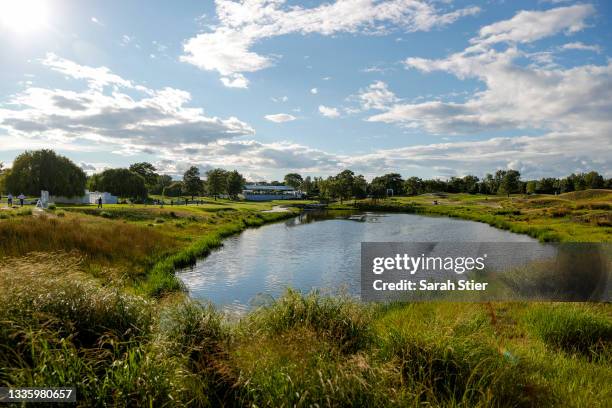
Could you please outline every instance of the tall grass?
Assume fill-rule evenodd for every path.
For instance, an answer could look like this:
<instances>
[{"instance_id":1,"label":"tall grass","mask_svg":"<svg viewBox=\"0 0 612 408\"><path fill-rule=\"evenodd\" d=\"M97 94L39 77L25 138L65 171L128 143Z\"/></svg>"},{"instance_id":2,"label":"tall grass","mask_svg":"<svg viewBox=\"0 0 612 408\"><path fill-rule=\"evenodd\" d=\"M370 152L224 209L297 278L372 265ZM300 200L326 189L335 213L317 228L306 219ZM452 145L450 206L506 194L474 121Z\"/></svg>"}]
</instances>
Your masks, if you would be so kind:
<instances>
[{"instance_id":1,"label":"tall grass","mask_svg":"<svg viewBox=\"0 0 612 408\"><path fill-rule=\"evenodd\" d=\"M89 259L110 263L127 263L133 266L132 272L142 271L142 267L147 264L148 260L161 255L176 246L173 239L157 231L152 231L137 225L118 222L91 222L77 218L68 217L62 218L40 216L36 217L11 218L0 222L0 257L25 255L29 252L78 251Z\"/></svg>"},{"instance_id":2,"label":"tall grass","mask_svg":"<svg viewBox=\"0 0 612 408\"><path fill-rule=\"evenodd\" d=\"M549 346L570 353L579 353L595 359L605 357L612 363L610 351L612 344L612 321L590 310L573 306L559 307L553 307L539 306L529 311L525 318L531 330Z\"/></svg>"},{"instance_id":3,"label":"tall grass","mask_svg":"<svg viewBox=\"0 0 612 408\"><path fill-rule=\"evenodd\" d=\"M290 289L270 306L263 307L256 312L252 316L254 326L275 333L280 333L297 328L310 328L320 335L334 342L343 352L354 352L367 346L372 340L371 322L372 314L368 309L350 299L341 297L324 297L315 292L305 295Z\"/></svg>"}]
</instances>

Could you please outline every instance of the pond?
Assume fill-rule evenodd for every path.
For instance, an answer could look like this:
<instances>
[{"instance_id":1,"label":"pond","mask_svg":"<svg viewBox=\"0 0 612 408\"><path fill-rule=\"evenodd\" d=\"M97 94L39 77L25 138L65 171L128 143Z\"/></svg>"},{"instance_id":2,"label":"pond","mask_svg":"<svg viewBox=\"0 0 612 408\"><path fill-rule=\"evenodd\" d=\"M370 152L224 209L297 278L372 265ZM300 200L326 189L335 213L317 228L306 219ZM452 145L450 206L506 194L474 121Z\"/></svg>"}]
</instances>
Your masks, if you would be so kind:
<instances>
[{"instance_id":1,"label":"pond","mask_svg":"<svg viewBox=\"0 0 612 408\"><path fill-rule=\"evenodd\" d=\"M193 267L180 271L177 275L184 283L193 298L210 301L226 311L239 312L249 309L253 305L279 295L288 287L307 292L315 288L328 293L344 292L355 295L360 294L360 254L361 242L536 242L533 238L494 228L487 224L443 217L433 217L410 214L352 213L331 212L308 212L286 221L247 230L238 235L227 238L221 248L211 253L207 258L201 259Z\"/></svg>"}]
</instances>

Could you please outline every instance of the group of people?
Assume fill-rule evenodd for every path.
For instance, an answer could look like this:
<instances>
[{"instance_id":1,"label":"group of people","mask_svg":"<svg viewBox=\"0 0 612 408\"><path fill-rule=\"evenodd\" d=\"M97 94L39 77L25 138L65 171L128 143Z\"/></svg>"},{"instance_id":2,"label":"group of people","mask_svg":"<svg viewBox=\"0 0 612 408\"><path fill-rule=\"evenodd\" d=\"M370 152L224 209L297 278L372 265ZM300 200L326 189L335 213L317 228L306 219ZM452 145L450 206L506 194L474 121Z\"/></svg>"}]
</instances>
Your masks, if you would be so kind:
<instances>
[{"instance_id":1,"label":"group of people","mask_svg":"<svg viewBox=\"0 0 612 408\"><path fill-rule=\"evenodd\" d=\"M7 196L7 205L10 207L12 207L14 198L12 194L9 193ZM23 207L24 203L26 197L22 194L20 194L17 198L19 201L21 207ZM0 193L0 203L2 200L2 196Z\"/></svg>"}]
</instances>

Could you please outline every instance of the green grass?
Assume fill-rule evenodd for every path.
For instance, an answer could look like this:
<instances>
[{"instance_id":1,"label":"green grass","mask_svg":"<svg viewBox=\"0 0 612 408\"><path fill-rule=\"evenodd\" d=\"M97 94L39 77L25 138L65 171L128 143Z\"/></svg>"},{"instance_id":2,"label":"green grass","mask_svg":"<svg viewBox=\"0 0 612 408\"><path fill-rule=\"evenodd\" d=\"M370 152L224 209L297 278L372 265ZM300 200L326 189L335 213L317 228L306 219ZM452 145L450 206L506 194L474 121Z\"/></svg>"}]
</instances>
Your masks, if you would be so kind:
<instances>
[{"instance_id":1,"label":"green grass","mask_svg":"<svg viewBox=\"0 0 612 408\"><path fill-rule=\"evenodd\" d=\"M612 200L612 190L588 190L579 192L563 194L558 196L546 195L523 196L519 195L510 197L461 194L451 194L441 198L429 195L410 197L396 197L378 200L369 200L347 201L342 205L335 203L330 208L343 209L356 208L361 210L412 213L453 217L486 223L497 228L531 236L544 242L612 242L612 214L609 210ZM433 205L435 199L439 204Z\"/></svg>"},{"instance_id":2,"label":"green grass","mask_svg":"<svg viewBox=\"0 0 612 408\"><path fill-rule=\"evenodd\" d=\"M551 406L566 407L607 407L612 399L612 310L609 304L517 303L431 303L365 305L347 297L329 297L292 291L238 319L186 298L174 273L177 268L188 266L220 245L227 236L288 217L293 213L265 213L277 203L256 203L207 200L199 206L105 206L100 210L87 206L61 206L45 215L18 215L18 209L0 211L0 317L0 386L77 386L78 406L246 406L491 407ZM605 225L611 194L583 192L569 195L506 198L464 195L405 197L356 203L363 208L462 217L548 240L609 241L610 228ZM513 285L540 285L547 275L540 277L517 275ZM352 202L334 208L352 208Z\"/></svg>"}]
</instances>

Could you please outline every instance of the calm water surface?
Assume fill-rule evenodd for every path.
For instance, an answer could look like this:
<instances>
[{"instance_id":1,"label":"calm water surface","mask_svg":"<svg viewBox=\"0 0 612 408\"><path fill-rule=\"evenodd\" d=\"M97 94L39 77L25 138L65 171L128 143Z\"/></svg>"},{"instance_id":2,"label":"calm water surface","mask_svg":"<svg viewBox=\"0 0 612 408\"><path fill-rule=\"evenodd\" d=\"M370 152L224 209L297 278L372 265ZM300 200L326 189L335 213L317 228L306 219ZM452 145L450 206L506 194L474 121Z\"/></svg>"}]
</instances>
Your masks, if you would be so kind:
<instances>
[{"instance_id":1,"label":"calm water surface","mask_svg":"<svg viewBox=\"0 0 612 408\"><path fill-rule=\"evenodd\" d=\"M280 294L288 287L307 292L313 289L331 293L342 291L355 295L359 294L360 258L361 242L395 242L440 241L485 242L538 242L532 238L497 229L482 223L439 217L429 217L411 214L384 214L370 213L349 215L340 213L307 213L287 221L247 230L240 234L226 239L223 246L195 265L178 273L179 278L184 282L192 297L209 301L226 310L240 312Z\"/></svg>"},{"instance_id":2,"label":"calm water surface","mask_svg":"<svg viewBox=\"0 0 612 408\"><path fill-rule=\"evenodd\" d=\"M360 242L416 242L433 241L492 242L538 242L532 238L497 229L482 223L439 217L431 217L409 214L388 214L368 213L351 215L329 212L325 213L307 213L283 222L247 230L224 241L224 246L193 266L178 273L193 298L208 300L228 311L243 311L254 305L281 294L288 286L305 292L315 289L331 293L342 291L352 294L360 294Z\"/></svg>"}]
</instances>

